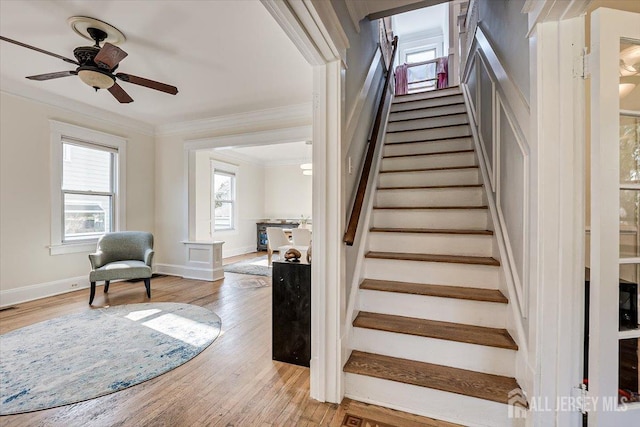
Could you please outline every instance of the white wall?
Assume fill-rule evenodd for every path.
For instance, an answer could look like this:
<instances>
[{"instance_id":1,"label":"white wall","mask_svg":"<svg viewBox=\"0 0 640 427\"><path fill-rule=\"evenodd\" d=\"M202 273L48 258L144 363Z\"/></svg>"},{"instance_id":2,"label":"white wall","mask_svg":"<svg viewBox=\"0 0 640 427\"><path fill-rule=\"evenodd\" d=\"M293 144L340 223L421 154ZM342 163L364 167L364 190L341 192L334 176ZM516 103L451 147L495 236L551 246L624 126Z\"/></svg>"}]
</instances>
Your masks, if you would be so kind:
<instances>
[{"instance_id":1,"label":"white wall","mask_svg":"<svg viewBox=\"0 0 640 427\"><path fill-rule=\"evenodd\" d=\"M311 218L312 206L312 176L303 175L299 165L294 165L267 166L264 170L264 217L274 219L293 219L300 220L302 216Z\"/></svg>"},{"instance_id":2,"label":"white wall","mask_svg":"<svg viewBox=\"0 0 640 427\"><path fill-rule=\"evenodd\" d=\"M486 33L495 50L498 57L511 78L528 104L530 99L530 80L529 41L527 37L528 23L527 15L521 12L526 0L479 0L479 25Z\"/></svg>"},{"instance_id":3,"label":"white wall","mask_svg":"<svg viewBox=\"0 0 640 427\"><path fill-rule=\"evenodd\" d=\"M182 242L189 239L188 187L187 183L188 175L186 164L187 151L184 146L186 142L197 141L212 141L211 147L215 146L215 141L231 138L236 141L234 145L242 145L243 141L254 140L257 135L281 129L296 129L297 126L310 126L310 117L302 116L291 118L286 117L261 121L255 119L243 121L234 116L226 126L222 117L214 121L209 130L203 130L202 126L197 126L197 130L190 130L188 126L169 133L156 135L156 230L160 241L157 247L156 264L177 272L186 264L186 250ZM224 240L223 256L226 257L255 250L256 246L255 226L256 220L265 218L264 207L264 193L265 173L262 166L251 163L239 161L235 158L227 158L216 152L209 155L217 159L239 165L241 173L237 183L237 192L240 198L238 206L240 222L237 233L224 231L212 237L216 240ZM230 145L225 142L224 146Z\"/></svg>"},{"instance_id":4,"label":"white wall","mask_svg":"<svg viewBox=\"0 0 640 427\"><path fill-rule=\"evenodd\" d=\"M127 161L126 220L128 230L154 231L155 187L154 136L124 128L63 109L1 92L0 100L0 289L3 293L0 305L5 304L6 291L82 276L88 277L90 267L86 252L53 256L49 254L51 218L50 189L50 139L49 120L52 119L116 135L127 139ZM32 289L36 298L38 289Z\"/></svg>"},{"instance_id":5,"label":"white wall","mask_svg":"<svg viewBox=\"0 0 640 427\"><path fill-rule=\"evenodd\" d=\"M223 250L223 258L256 250L256 223L265 217L263 199L266 187L265 170L261 165L230 159L209 150L201 150L196 153L196 240L209 240L224 241ZM211 215L211 160L228 164L236 170L236 228L232 230L217 231L212 234L210 225Z\"/></svg>"}]
</instances>

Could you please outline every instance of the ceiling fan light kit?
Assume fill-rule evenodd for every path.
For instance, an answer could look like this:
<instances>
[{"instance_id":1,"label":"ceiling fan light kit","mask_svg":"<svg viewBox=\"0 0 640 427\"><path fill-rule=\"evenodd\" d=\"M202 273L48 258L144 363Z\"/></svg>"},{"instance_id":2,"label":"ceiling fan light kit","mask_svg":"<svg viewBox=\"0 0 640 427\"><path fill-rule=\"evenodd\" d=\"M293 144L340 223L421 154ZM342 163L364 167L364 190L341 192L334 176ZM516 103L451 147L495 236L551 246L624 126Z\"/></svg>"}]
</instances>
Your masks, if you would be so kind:
<instances>
[{"instance_id":1,"label":"ceiling fan light kit","mask_svg":"<svg viewBox=\"0 0 640 427\"><path fill-rule=\"evenodd\" d=\"M112 87L115 83L115 78L108 73L99 69L94 69L87 67L80 67L78 73L79 78L86 84L96 89L96 90L103 89L108 89Z\"/></svg>"},{"instance_id":2,"label":"ceiling fan light kit","mask_svg":"<svg viewBox=\"0 0 640 427\"><path fill-rule=\"evenodd\" d=\"M125 42L126 38L122 32L108 23L92 18L80 16L75 16L68 19L71 28L79 35L94 42L94 46L81 46L74 49L74 60L0 35L1 40L48 55L78 66L75 70L71 70L37 75L25 77L31 80L41 81L76 75L80 78L81 81L96 90L106 89L121 103L130 103L134 100L116 83L116 79L129 83L149 88L174 95L178 93L178 89L173 86L148 79L124 73L114 73L121 61L129 55L114 44Z\"/></svg>"}]
</instances>

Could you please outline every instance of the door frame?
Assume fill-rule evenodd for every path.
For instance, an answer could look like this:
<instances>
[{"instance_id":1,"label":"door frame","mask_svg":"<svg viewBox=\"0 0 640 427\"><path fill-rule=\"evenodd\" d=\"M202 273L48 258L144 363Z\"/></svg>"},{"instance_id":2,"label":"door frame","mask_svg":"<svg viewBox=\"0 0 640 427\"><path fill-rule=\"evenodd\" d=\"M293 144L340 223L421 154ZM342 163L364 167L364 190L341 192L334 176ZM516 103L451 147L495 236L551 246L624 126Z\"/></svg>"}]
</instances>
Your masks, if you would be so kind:
<instances>
[{"instance_id":1,"label":"door frame","mask_svg":"<svg viewBox=\"0 0 640 427\"><path fill-rule=\"evenodd\" d=\"M341 143L342 119L342 78L348 40L330 3L307 0L261 0L261 2L313 68L313 184L313 202L312 213L314 233L312 244L313 262L311 292L311 331L312 357L310 363L310 396L316 400L336 403L340 403L344 395L342 364L342 329L345 300L344 248L342 244L342 235L345 225L342 191L342 166Z\"/></svg>"},{"instance_id":2,"label":"door frame","mask_svg":"<svg viewBox=\"0 0 640 427\"><path fill-rule=\"evenodd\" d=\"M591 191L591 258L589 370L589 396L594 408L589 414L589 425L597 426L629 425L640 416L640 404L620 405L613 410L611 402L617 402L618 390L619 340L623 334L618 331L619 291L619 155L619 122L620 110L618 86L619 80L619 46L621 37L640 40L640 14L604 8L592 12L591 23ZM639 336L640 331L636 332L633 337Z\"/></svg>"}]
</instances>

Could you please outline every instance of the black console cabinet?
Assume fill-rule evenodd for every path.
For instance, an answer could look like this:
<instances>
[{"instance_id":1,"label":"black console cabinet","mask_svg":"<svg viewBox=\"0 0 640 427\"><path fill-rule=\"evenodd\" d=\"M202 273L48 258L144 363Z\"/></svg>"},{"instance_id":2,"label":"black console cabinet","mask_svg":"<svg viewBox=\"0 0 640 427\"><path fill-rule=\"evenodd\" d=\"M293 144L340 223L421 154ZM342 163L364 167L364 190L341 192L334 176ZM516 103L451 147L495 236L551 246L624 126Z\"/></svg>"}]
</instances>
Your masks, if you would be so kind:
<instances>
[{"instance_id":1,"label":"black console cabinet","mask_svg":"<svg viewBox=\"0 0 640 427\"><path fill-rule=\"evenodd\" d=\"M309 367L311 355L311 265L302 260L298 263L279 261L273 261L272 292L272 356L273 360Z\"/></svg>"}]
</instances>

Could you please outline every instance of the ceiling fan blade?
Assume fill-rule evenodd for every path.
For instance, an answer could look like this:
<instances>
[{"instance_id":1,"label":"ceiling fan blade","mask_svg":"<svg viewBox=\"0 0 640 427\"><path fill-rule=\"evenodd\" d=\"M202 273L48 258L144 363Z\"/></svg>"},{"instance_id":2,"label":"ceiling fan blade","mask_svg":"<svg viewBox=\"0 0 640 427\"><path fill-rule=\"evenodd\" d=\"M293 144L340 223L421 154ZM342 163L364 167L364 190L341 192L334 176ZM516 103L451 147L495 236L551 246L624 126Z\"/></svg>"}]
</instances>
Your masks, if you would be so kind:
<instances>
[{"instance_id":1,"label":"ceiling fan blade","mask_svg":"<svg viewBox=\"0 0 640 427\"><path fill-rule=\"evenodd\" d=\"M0 35L0 40L15 44L19 46L27 48L42 53L55 57L71 64L80 65L77 61L73 60L57 54L35 47L21 42L4 37Z\"/></svg>"},{"instance_id":2,"label":"ceiling fan blade","mask_svg":"<svg viewBox=\"0 0 640 427\"><path fill-rule=\"evenodd\" d=\"M64 71L37 75L29 76L26 77L27 79L41 81L53 79L70 76L75 75L77 75L77 72L73 70L69 70L71 71Z\"/></svg>"},{"instance_id":3,"label":"ceiling fan blade","mask_svg":"<svg viewBox=\"0 0 640 427\"><path fill-rule=\"evenodd\" d=\"M122 73L117 73L115 76L121 80L130 83L139 85L174 95L178 93L177 87L155 81L128 74Z\"/></svg>"},{"instance_id":4,"label":"ceiling fan blade","mask_svg":"<svg viewBox=\"0 0 640 427\"><path fill-rule=\"evenodd\" d=\"M108 91L121 103L129 103L133 102L133 100L124 90L123 88L116 83L114 83L114 85L109 88Z\"/></svg>"},{"instance_id":5,"label":"ceiling fan blade","mask_svg":"<svg viewBox=\"0 0 640 427\"><path fill-rule=\"evenodd\" d=\"M119 62L125 58L128 54L120 48L109 43L105 43L96 56L95 55L94 61L98 66L104 65L110 70L117 66Z\"/></svg>"}]
</instances>

